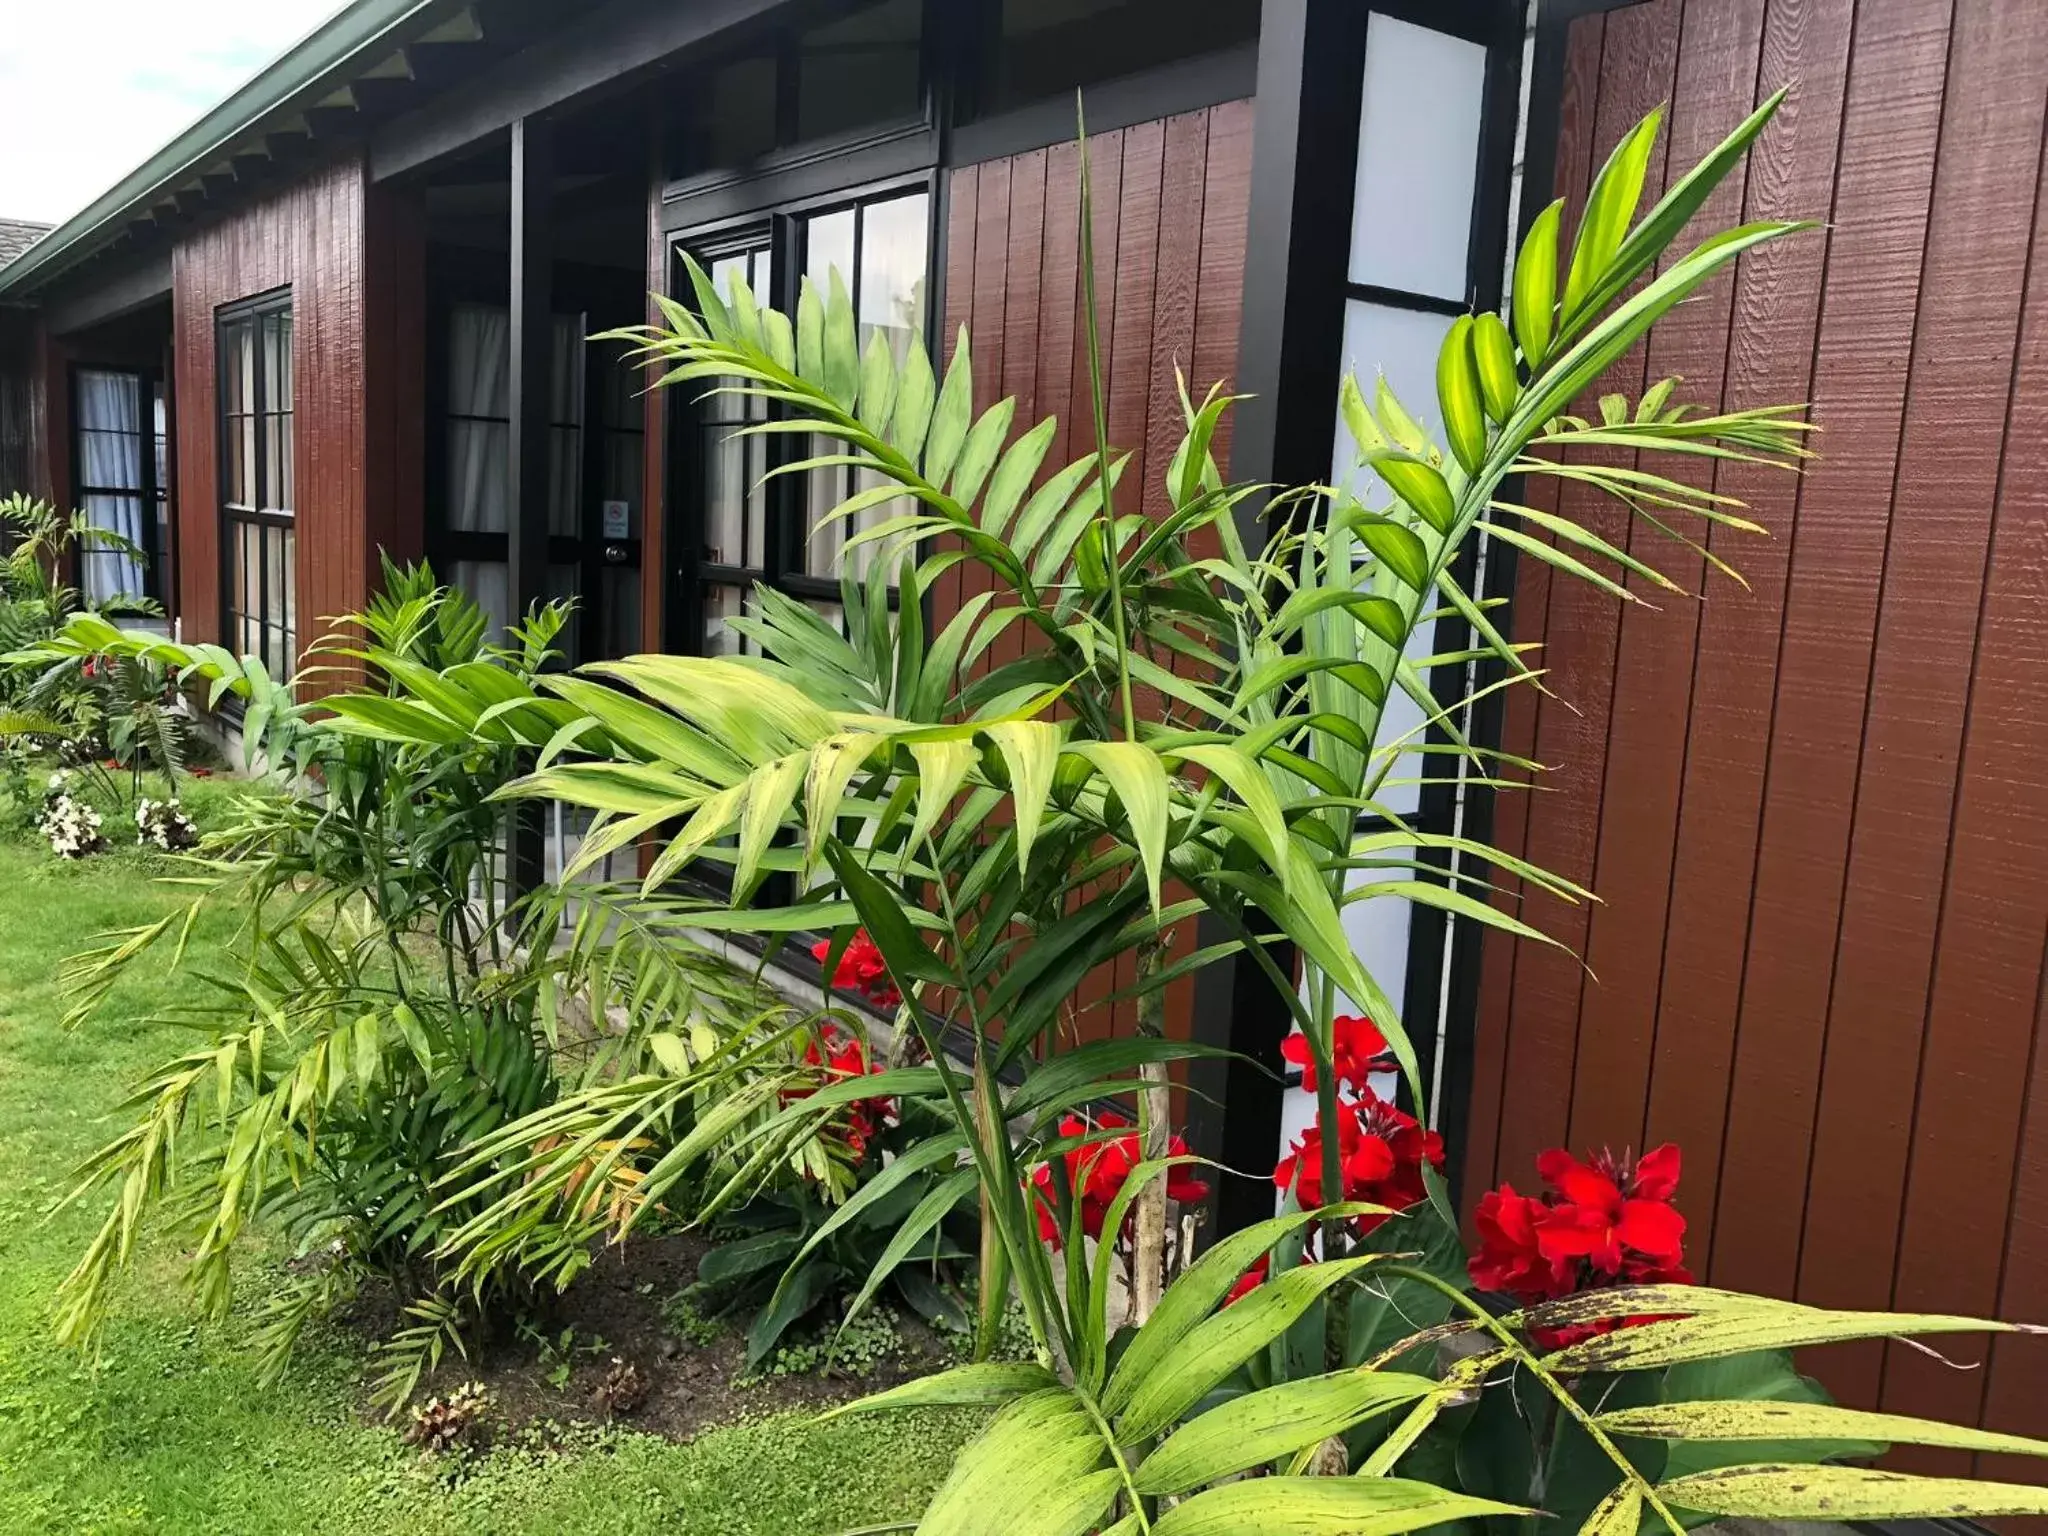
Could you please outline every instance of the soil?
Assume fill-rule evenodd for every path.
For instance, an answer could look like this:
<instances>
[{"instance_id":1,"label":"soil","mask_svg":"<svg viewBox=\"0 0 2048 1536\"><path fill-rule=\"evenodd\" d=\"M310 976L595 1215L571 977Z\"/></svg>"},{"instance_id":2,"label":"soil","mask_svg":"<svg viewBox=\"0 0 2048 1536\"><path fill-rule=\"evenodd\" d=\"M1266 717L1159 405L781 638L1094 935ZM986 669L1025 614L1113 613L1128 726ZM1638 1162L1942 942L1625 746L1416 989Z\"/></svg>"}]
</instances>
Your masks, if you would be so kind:
<instances>
[{"instance_id":1,"label":"soil","mask_svg":"<svg viewBox=\"0 0 2048 1536\"><path fill-rule=\"evenodd\" d=\"M617 1424L679 1440L720 1425L786 1411L813 1412L943 1368L954 1360L950 1344L915 1317L896 1311L898 1346L864 1375L820 1372L744 1379L746 1309L720 1319L716 1337L702 1344L676 1335L664 1318L664 1302L691 1284L709 1241L699 1232L636 1237L620 1248L606 1248L561 1297L548 1291L522 1325L472 1347L468 1361L452 1354L420 1388L415 1403L473 1380L489 1389L492 1420L509 1431L541 1423ZM351 1320L368 1337L389 1336L392 1310L366 1297ZM785 1343L809 1342L837 1323L828 1306L785 1336ZM620 1379L634 1378L631 1389L619 1392Z\"/></svg>"}]
</instances>

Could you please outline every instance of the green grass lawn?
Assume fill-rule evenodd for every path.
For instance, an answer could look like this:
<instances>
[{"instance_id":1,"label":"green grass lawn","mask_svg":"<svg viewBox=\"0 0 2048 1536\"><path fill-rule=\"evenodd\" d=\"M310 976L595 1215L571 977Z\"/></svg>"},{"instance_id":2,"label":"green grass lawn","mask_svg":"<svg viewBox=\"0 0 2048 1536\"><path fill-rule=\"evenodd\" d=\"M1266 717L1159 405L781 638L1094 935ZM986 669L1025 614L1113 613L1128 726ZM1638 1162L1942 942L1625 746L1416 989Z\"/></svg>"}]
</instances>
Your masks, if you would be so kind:
<instances>
[{"instance_id":1,"label":"green grass lawn","mask_svg":"<svg viewBox=\"0 0 2048 1536\"><path fill-rule=\"evenodd\" d=\"M125 1287L96 1370L49 1339L49 1298L102 1215L97 1204L44 1217L76 1161L112 1133L104 1117L147 1066L189 1045L189 1036L146 1018L193 983L168 981L154 964L122 983L100 1020L73 1036L61 1032L57 964L98 930L150 920L177 900L150 880L155 868L130 849L67 865L29 837L0 838L0 1533L450 1533L585 1532L597 1536L810 1536L914 1517L968 1426L955 1416L861 1418L820 1425L791 1415L712 1432L685 1446L627 1432L604 1435L567 1454L497 1451L452 1483L447 1462L425 1462L392 1431L357 1415L361 1351L333 1339L310 1341L281 1387L260 1390L246 1345L248 1294L225 1324L201 1323L167 1244L143 1255ZM230 925L217 919L198 930L198 944L222 945ZM194 810L204 818L204 800L226 789L203 785ZM133 833L109 816L108 832L118 843Z\"/></svg>"}]
</instances>

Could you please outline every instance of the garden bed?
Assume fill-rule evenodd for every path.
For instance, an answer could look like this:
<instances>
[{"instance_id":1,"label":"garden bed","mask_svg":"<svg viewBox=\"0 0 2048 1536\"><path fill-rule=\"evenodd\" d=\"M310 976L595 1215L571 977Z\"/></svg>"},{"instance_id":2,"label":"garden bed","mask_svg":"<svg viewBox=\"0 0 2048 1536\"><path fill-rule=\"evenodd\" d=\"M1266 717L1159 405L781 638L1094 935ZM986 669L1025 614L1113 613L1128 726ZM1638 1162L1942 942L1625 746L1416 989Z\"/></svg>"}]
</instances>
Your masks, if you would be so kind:
<instances>
[{"instance_id":1,"label":"garden bed","mask_svg":"<svg viewBox=\"0 0 2048 1536\"><path fill-rule=\"evenodd\" d=\"M525 1317L476 1346L472 1359L451 1358L421 1387L422 1400L473 1380L488 1390L495 1427L510 1433L539 1423L626 1424L639 1431L684 1441L708 1429L780 1412L815 1412L956 1363L955 1344L915 1319L881 1307L857 1322L829 1360L836 1320L824 1317L794 1333L791 1343L755 1373L747 1372L743 1313L736 1321L703 1316L682 1298L711 1242L699 1232L639 1236L604 1251L564 1294L541 1297ZM389 1336L395 1323L392 1308L367 1300L349 1319L365 1345ZM376 1417L365 1395L362 1412Z\"/></svg>"}]
</instances>

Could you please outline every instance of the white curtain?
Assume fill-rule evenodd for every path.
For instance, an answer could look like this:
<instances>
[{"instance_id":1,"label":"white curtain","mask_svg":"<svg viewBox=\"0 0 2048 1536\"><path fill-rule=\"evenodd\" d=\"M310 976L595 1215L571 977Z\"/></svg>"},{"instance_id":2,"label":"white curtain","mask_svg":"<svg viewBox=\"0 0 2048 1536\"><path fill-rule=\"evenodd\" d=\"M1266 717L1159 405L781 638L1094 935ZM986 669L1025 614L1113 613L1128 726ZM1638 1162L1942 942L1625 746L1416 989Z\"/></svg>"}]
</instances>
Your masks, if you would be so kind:
<instances>
[{"instance_id":1,"label":"white curtain","mask_svg":"<svg viewBox=\"0 0 2048 1536\"><path fill-rule=\"evenodd\" d=\"M452 531L506 533L510 493L510 367L508 311L494 306L460 304L451 311L448 393L449 525ZM578 536L581 483L580 425L583 419L583 317L553 316L550 387L550 530L560 536Z\"/></svg>"},{"instance_id":2,"label":"white curtain","mask_svg":"<svg viewBox=\"0 0 2048 1536\"><path fill-rule=\"evenodd\" d=\"M77 421L81 482L99 490L82 496L83 509L92 525L123 537L139 547L144 540L142 491L144 446L140 377L131 373L84 370L77 375ZM88 602L97 605L144 593L142 564L117 550L87 550L82 557L81 587ZM106 494L126 490L133 494Z\"/></svg>"},{"instance_id":3,"label":"white curtain","mask_svg":"<svg viewBox=\"0 0 2048 1536\"><path fill-rule=\"evenodd\" d=\"M450 359L448 384L449 524L452 531L506 533L510 486L509 439L509 316L503 308L464 304L453 307L450 323Z\"/></svg>"}]
</instances>

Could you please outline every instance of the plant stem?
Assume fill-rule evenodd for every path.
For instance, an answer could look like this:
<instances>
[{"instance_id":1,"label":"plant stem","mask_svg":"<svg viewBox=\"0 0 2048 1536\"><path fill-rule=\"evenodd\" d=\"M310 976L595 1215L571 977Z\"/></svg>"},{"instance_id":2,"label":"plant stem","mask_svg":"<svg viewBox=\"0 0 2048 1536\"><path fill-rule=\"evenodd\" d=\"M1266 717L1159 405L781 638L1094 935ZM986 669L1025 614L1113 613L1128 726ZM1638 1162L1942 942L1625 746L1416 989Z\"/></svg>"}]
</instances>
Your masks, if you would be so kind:
<instances>
[{"instance_id":1,"label":"plant stem","mask_svg":"<svg viewBox=\"0 0 2048 1536\"><path fill-rule=\"evenodd\" d=\"M1134 1253L1129 1320L1134 1325L1144 1325L1158 1305L1166 1280L1167 1180L1163 1177L1146 1181L1134 1206ZM1140 1068L1139 1112L1140 1162L1155 1162L1171 1155L1171 1099L1165 1063L1149 1062ZM1141 1038L1164 1038L1164 1002L1163 989L1141 990L1138 1002L1138 1032ZM1142 943L1136 958L1137 985L1141 988L1158 974L1167 948L1163 937ZM1114 1241L1114 1234L1104 1233L1103 1241Z\"/></svg>"}]
</instances>

